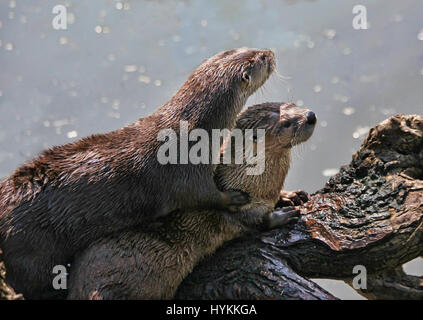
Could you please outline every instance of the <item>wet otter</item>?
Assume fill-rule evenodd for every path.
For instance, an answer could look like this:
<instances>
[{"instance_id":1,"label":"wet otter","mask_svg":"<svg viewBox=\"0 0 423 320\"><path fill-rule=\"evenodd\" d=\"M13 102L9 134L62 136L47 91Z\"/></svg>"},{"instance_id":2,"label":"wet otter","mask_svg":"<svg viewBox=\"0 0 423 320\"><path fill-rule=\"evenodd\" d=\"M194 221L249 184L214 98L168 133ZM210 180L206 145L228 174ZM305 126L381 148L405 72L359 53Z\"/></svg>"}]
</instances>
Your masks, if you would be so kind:
<instances>
[{"instance_id":1,"label":"wet otter","mask_svg":"<svg viewBox=\"0 0 423 320\"><path fill-rule=\"evenodd\" d=\"M161 129L172 129L177 133L181 119L188 122L189 129L200 128L210 131L214 129L232 128L237 115L249 96L265 83L275 66L273 51L242 48L222 52L206 60L192 73L184 84L171 99L150 116L140 119L136 123L109 133L93 135L78 141L44 151L41 155L19 168L5 181L0 185L0 246L3 250L8 283L28 299L53 298L59 293L52 288L53 270L54 265L65 265L72 261L74 253L80 251L95 240L115 231L142 223L177 209L192 208L232 208L248 202L247 196L239 192L229 190L222 192L217 189L213 179L214 166L210 164L161 165L157 158L157 151L161 144L157 138Z\"/></svg>"},{"instance_id":2,"label":"wet otter","mask_svg":"<svg viewBox=\"0 0 423 320\"><path fill-rule=\"evenodd\" d=\"M132 228L100 240L91 246L76 258L71 270L68 299L169 299L173 297L178 286L195 265L205 256L212 253L225 242L245 234L251 229L280 227L300 213L291 206L278 212L273 212L290 165L290 151L293 146L307 140L312 134L316 121L314 113L305 109L300 109L293 104L266 103L250 107L239 116L236 125L239 129L260 128L266 129L265 142L265 171L260 175L246 175L246 164L218 164L215 177L216 182L222 190L238 189L248 193L251 197L251 203L243 206L239 212L229 214L224 211L211 210L201 211L189 211L173 213L162 219L163 224L155 230L146 231L141 228ZM294 192L290 194L293 198L297 196ZM288 193L282 193L285 200ZM298 197L304 197L300 192Z\"/></svg>"}]
</instances>

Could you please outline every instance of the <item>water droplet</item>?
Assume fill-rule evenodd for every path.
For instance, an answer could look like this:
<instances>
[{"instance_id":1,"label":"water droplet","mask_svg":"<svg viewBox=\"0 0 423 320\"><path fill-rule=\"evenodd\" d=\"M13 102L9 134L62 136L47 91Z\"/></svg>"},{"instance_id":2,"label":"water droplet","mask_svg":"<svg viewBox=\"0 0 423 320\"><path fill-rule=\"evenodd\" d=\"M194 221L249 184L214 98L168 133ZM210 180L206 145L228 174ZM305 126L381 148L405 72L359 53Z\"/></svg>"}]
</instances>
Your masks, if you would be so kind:
<instances>
[{"instance_id":1,"label":"water droplet","mask_svg":"<svg viewBox=\"0 0 423 320\"><path fill-rule=\"evenodd\" d=\"M333 97L334 100L337 101L344 103L347 103L349 100L350 99L346 96L341 95L337 94L336 93Z\"/></svg>"},{"instance_id":2,"label":"water droplet","mask_svg":"<svg viewBox=\"0 0 423 320\"><path fill-rule=\"evenodd\" d=\"M144 75L140 75L138 78L138 81L141 82L145 83L147 84L151 82L151 81L150 77Z\"/></svg>"},{"instance_id":3,"label":"water droplet","mask_svg":"<svg viewBox=\"0 0 423 320\"><path fill-rule=\"evenodd\" d=\"M339 171L339 169L337 168L327 168L322 171L322 175L326 177L330 177L336 175Z\"/></svg>"},{"instance_id":4,"label":"water droplet","mask_svg":"<svg viewBox=\"0 0 423 320\"><path fill-rule=\"evenodd\" d=\"M420 40L423 41L423 29L421 29L420 32L419 32L417 37L419 41Z\"/></svg>"},{"instance_id":5,"label":"water droplet","mask_svg":"<svg viewBox=\"0 0 423 320\"><path fill-rule=\"evenodd\" d=\"M27 17L25 16L21 16L20 18L20 22L23 24L27 23Z\"/></svg>"},{"instance_id":6,"label":"water droplet","mask_svg":"<svg viewBox=\"0 0 423 320\"><path fill-rule=\"evenodd\" d=\"M112 108L116 110L119 109L120 103L119 99L114 99L116 100L113 100Z\"/></svg>"},{"instance_id":7,"label":"water droplet","mask_svg":"<svg viewBox=\"0 0 423 320\"><path fill-rule=\"evenodd\" d=\"M328 125L326 121L321 121L320 124L321 127L327 127L327 125Z\"/></svg>"},{"instance_id":8,"label":"water droplet","mask_svg":"<svg viewBox=\"0 0 423 320\"><path fill-rule=\"evenodd\" d=\"M393 108L382 108L381 107L380 112L386 116L395 114L396 112L397 111Z\"/></svg>"},{"instance_id":9,"label":"water droplet","mask_svg":"<svg viewBox=\"0 0 423 320\"><path fill-rule=\"evenodd\" d=\"M125 66L124 67L124 71L130 73L130 72L134 72L137 71L138 67L135 65L127 65Z\"/></svg>"},{"instance_id":10,"label":"water droplet","mask_svg":"<svg viewBox=\"0 0 423 320\"><path fill-rule=\"evenodd\" d=\"M359 79L360 82L367 83L376 82L379 78L380 77L376 74L370 74L368 75L361 75Z\"/></svg>"},{"instance_id":11,"label":"water droplet","mask_svg":"<svg viewBox=\"0 0 423 320\"><path fill-rule=\"evenodd\" d=\"M117 10L122 10L123 8L123 3L121 2L117 2L115 7L116 7Z\"/></svg>"},{"instance_id":12,"label":"water droplet","mask_svg":"<svg viewBox=\"0 0 423 320\"><path fill-rule=\"evenodd\" d=\"M61 127L65 125L68 125L69 124L69 120L65 119L59 119L61 120L56 120L53 122L53 126L57 128L57 127Z\"/></svg>"},{"instance_id":13,"label":"water droplet","mask_svg":"<svg viewBox=\"0 0 423 320\"><path fill-rule=\"evenodd\" d=\"M59 38L59 41L61 45L64 45L68 43L68 38L64 36L63 36Z\"/></svg>"},{"instance_id":14,"label":"water droplet","mask_svg":"<svg viewBox=\"0 0 423 320\"><path fill-rule=\"evenodd\" d=\"M336 33L336 30L332 29L327 29L325 30L324 31L324 35L330 40L331 40L335 37Z\"/></svg>"},{"instance_id":15,"label":"water droplet","mask_svg":"<svg viewBox=\"0 0 423 320\"><path fill-rule=\"evenodd\" d=\"M336 84L339 83L340 79L339 78L335 76L335 77L332 78L331 81L332 84Z\"/></svg>"},{"instance_id":16,"label":"water droplet","mask_svg":"<svg viewBox=\"0 0 423 320\"><path fill-rule=\"evenodd\" d=\"M156 86L161 86L162 82L161 80L155 80L154 83Z\"/></svg>"},{"instance_id":17,"label":"water droplet","mask_svg":"<svg viewBox=\"0 0 423 320\"><path fill-rule=\"evenodd\" d=\"M351 49L349 48L344 48L343 51L344 56L345 55L349 55L351 53Z\"/></svg>"},{"instance_id":18,"label":"water droplet","mask_svg":"<svg viewBox=\"0 0 423 320\"><path fill-rule=\"evenodd\" d=\"M298 100L297 99L296 104L298 107L302 107L304 105L304 101L302 100Z\"/></svg>"},{"instance_id":19,"label":"water droplet","mask_svg":"<svg viewBox=\"0 0 423 320\"><path fill-rule=\"evenodd\" d=\"M355 113L355 109L351 107L346 107L345 109L344 107L343 113L346 115L351 115Z\"/></svg>"},{"instance_id":20,"label":"water droplet","mask_svg":"<svg viewBox=\"0 0 423 320\"><path fill-rule=\"evenodd\" d=\"M9 42L10 43L6 43L5 45L5 49L8 51L12 51L14 47L13 48L13 44Z\"/></svg>"},{"instance_id":21,"label":"water droplet","mask_svg":"<svg viewBox=\"0 0 423 320\"><path fill-rule=\"evenodd\" d=\"M16 6L16 1L15 0L11 0L9 3L9 8L15 8Z\"/></svg>"},{"instance_id":22,"label":"water droplet","mask_svg":"<svg viewBox=\"0 0 423 320\"><path fill-rule=\"evenodd\" d=\"M109 99L106 97L101 97L101 102L105 104L108 103Z\"/></svg>"},{"instance_id":23,"label":"water droplet","mask_svg":"<svg viewBox=\"0 0 423 320\"><path fill-rule=\"evenodd\" d=\"M205 19L201 20L201 25L202 27L206 27L208 23L209 22Z\"/></svg>"},{"instance_id":24,"label":"water droplet","mask_svg":"<svg viewBox=\"0 0 423 320\"><path fill-rule=\"evenodd\" d=\"M353 133L353 138L357 139L362 137L368 134L370 127L366 126L363 127L357 127L357 128Z\"/></svg>"},{"instance_id":25,"label":"water droplet","mask_svg":"<svg viewBox=\"0 0 423 320\"><path fill-rule=\"evenodd\" d=\"M67 137L69 138L73 138L77 137L78 134L77 131L74 130L72 131L67 132Z\"/></svg>"},{"instance_id":26,"label":"water droplet","mask_svg":"<svg viewBox=\"0 0 423 320\"><path fill-rule=\"evenodd\" d=\"M119 119L120 118L120 114L119 112L115 112L111 111L113 112L109 112L107 115L111 118Z\"/></svg>"},{"instance_id":27,"label":"water droplet","mask_svg":"<svg viewBox=\"0 0 423 320\"><path fill-rule=\"evenodd\" d=\"M420 74L423 75L423 68L421 69L420 70Z\"/></svg>"},{"instance_id":28,"label":"water droplet","mask_svg":"<svg viewBox=\"0 0 423 320\"><path fill-rule=\"evenodd\" d=\"M99 25L98 24L95 28L95 32L99 34L100 33L102 32L103 28Z\"/></svg>"},{"instance_id":29,"label":"water droplet","mask_svg":"<svg viewBox=\"0 0 423 320\"><path fill-rule=\"evenodd\" d=\"M320 93L322 91L322 87L320 85L316 85L313 87L313 91L316 93Z\"/></svg>"},{"instance_id":30,"label":"water droplet","mask_svg":"<svg viewBox=\"0 0 423 320\"><path fill-rule=\"evenodd\" d=\"M107 59L110 61L115 61L115 59L116 59L114 54L108 54Z\"/></svg>"}]
</instances>

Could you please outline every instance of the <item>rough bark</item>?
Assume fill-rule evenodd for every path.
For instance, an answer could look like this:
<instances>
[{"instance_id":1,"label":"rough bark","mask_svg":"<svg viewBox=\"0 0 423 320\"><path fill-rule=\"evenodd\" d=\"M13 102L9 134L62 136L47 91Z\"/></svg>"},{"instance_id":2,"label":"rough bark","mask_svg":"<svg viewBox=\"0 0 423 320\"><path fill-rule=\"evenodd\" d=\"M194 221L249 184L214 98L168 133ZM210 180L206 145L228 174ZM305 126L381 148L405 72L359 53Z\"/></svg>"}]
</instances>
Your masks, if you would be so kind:
<instances>
[{"instance_id":1,"label":"rough bark","mask_svg":"<svg viewBox=\"0 0 423 320\"><path fill-rule=\"evenodd\" d=\"M423 117L415 115L397 115L386 120L371 130L358 152L354 154L350 164L341 168L340 172L329 180L325 187L311 196L311 200L301 208L301 218L298 223L286 228L252 236L231 242L200 264L179 288L177 299L293 299L328 299L333 297L304 277L340 279L348 282L352 282L354 265L363 265L367 271L367 290L358 291L369 298L398 299L422 299L423 285L422 278L404 275L399 266L423 254Z\"/></svg>"},{"instance_id":2,"label":"rough bark","mask_svg":"<svg viewBox=\"0 0 423 320\"><path fill-rule=\"evenodd\" d=\"M311 200L301 207L301 218L298 222L283 229L252 235L228 243L197 266L179 288L176 299L337 299L312 281L306 277L341 279L351 284L354 266L361 265L367 269L367 289L358 292L371 299L422 299L423 281L421 277L408 276L402 272L401 265L423 254L423 117L415 115L397 115L386 120L371 130L358 152L354 154L350 164L341 168L340 172L329 180L325 187L311 196ZM4 285L4 272L0 266L0 298L20 298Z\"/></svg>"}]
</instances>

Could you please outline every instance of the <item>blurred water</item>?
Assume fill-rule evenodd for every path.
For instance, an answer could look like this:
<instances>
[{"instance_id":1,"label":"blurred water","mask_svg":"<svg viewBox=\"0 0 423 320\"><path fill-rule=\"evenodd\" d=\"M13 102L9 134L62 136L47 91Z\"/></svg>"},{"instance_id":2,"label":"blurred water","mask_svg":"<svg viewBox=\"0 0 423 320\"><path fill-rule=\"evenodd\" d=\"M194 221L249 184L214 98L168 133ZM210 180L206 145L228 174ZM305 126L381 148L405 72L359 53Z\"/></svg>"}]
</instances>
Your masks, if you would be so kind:
<instances>
[{"instance_id":1,"label":"blurred water","mask_svg":"<svg viewBox=\"0 0 423 320\"><path fill-rule=\"evenodd\" d=\"M121 1L103 0L78 1L40 0L0 0L0 177L10 174L13 169L45 148L68 142L93 133L110 131L151 113L169 99L190 73L202 60L222 50L240 46L274 48L278 59L277 70L284 78L273 76L262 90L250 98L248 104L270 101L293 101L315 111L319 119L315 134L309 142L294 153L293 164L286 183L286 189L302 189L311 192L321 187L340 165L348 163L353 152L358 149L369 127L396 113L423 113L423 42L418 35L423 39L423 2L419 0L388 1L384 0L359 1L368 8L369 30L353 30L352 25L352 8L357 1L281 1L277 0L217 1ZM54 30L51 24L53 18L52 9L57 3L68 6L68 30Z\"/></svg>"}]
</instances>

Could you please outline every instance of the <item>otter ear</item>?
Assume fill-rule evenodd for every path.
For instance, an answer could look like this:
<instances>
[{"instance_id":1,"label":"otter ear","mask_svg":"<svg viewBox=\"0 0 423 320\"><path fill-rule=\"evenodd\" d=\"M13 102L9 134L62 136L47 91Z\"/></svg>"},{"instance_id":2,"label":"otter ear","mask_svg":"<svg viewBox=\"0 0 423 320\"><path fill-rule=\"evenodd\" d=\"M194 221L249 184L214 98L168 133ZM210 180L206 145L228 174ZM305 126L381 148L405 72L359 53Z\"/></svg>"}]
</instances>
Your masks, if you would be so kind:
<instances>
[{"instance_id":1,"label":"otter ear","mask_svg":"<svg viewBox=\"0 0 423 320\"><path fill-rule=\"evenodd\" d=\"M247 82L245 83L249 83L251 78L249 73L246 71L244 71L242 75L242 81Z\"/></svg>"}]
</instances>

